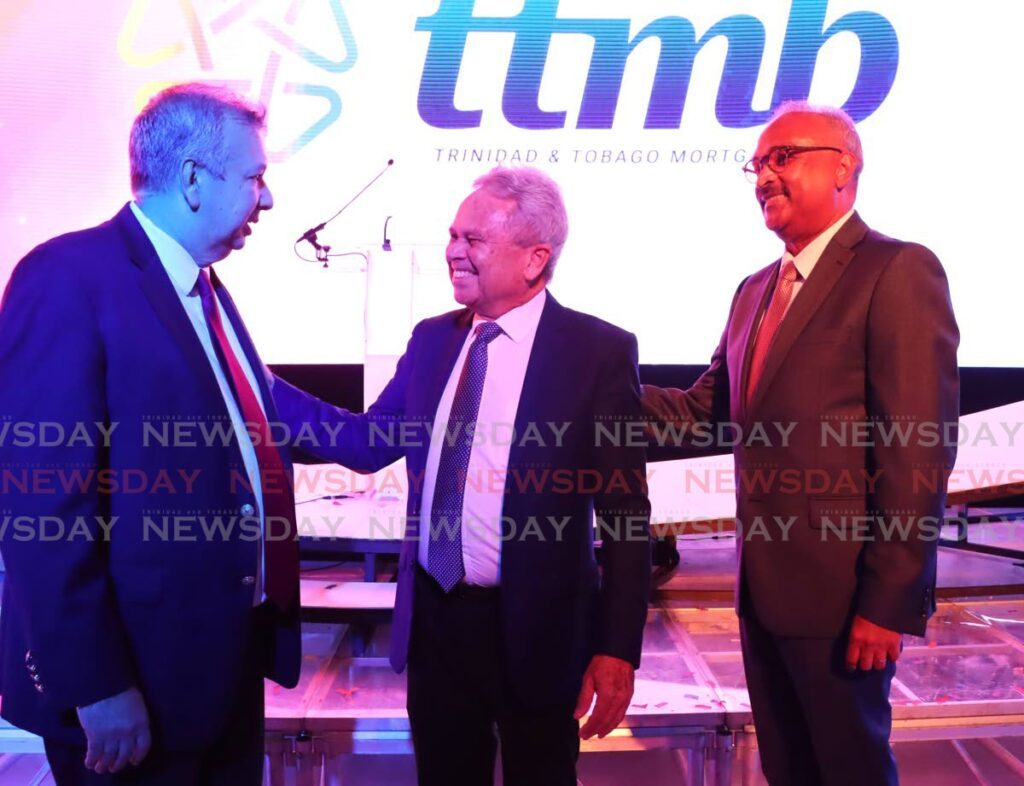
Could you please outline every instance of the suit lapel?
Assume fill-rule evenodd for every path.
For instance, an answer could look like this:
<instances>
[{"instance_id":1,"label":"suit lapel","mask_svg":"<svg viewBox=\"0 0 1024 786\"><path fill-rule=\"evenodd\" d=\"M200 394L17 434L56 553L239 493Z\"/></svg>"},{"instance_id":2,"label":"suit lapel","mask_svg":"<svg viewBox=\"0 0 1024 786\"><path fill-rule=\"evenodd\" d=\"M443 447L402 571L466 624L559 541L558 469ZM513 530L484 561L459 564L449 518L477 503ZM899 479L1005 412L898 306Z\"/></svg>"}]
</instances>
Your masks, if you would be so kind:
<instances>
[{"instance_id":1,"label":"suit lapel","mask_svg":"<svg viewBox=\"0 0 1024 786\"><path fill-rule=\"evenodd\" d=\"M571 357L571 353L579 351L578 347L565 346L566 333L565 328L566 309L559 304L549 291L538 325L525 374L514 424L514 434L519 435L526 433L531 421L536 421L545 410L541 403L551 398L552 380L557 380L564 372L564 364L560 363L560 358ZM508 469L523 466L523 452L526 448L521 439L515 439L510 448ZM520 496L506 496L506 504L515 502ZM507 515L515 515L515 511L510 511Z\"/></svg>"},{"instance_id":2,"label":"suit lapel","mask_svg":"<svg viewBox=\"0 0 1024 786\"><path fill-rule=\"evenodd\" d=\"M268 420L272 422L276 419L276 412L268 383L268 371L259 356L251 338L230 295L215 272L211 269L210 273L212 285L223 312L227 317L232 327L241 348L256 381Z\"/></svg>"},{"instance_id":3,"label":"suit lapel","mask_svg":"<svg viewBox=\"0 0 1024 786\"><path fill-rule=\"evenodd\" d=\"M737 420L742 423L747 412L746 395L750 365L756 329L767 306L777 278L780 261L776 261L772 275L765 275L762 280L754 285L754 290L752 294L753 310L747 319L740 319L739 324L743 326L737 340L737 345L743 348L741 372L737 377L732 378L740 383L738 389L733 389L730 393L731 400L737 402L740 415Z\"/></svg>"},{"instance_id":4,"label":"suit lapel","mask_svg":"<svg viewBox=\"0 0 1024 786\"><path fill-rule=\"evenodd\" d=\"M787 312L766 355L763 371L749 408L752 412L764 396L776 374L798 338L829 295L854 255L853 247L862 239L868 229L856 212L841 229L827 246Z\"/></svg>"},{"instance_id":5,"label":"suit lapel","mask_svg":"<svg viewBox=\"0 0 1024 786\"><path fill-rule=\"evenodd\" d=\"M169 333L174 344L184 354L188 367L193 371L197 384L206 386L208 395L221 399L221 394L212 369L194 328L183 307L177 293L152 244L127 204L115 217L115 222L125 242L129 255L136 266L140 268L139 286L156 314Z\"/></svg>"},{"instance_id":6,"label":"suit lapel","mask_svg":"<svg viewBox=\"0 0 1024 786\"><path fill-rule=\"evenodd\" d=\"M247 330L238 310L229 293L211 267L210 271L211 283L221 307L222 312L230 323L255 379L264 408L266 418L271 427L280 421L269 385L270 371L263 363ZM291 474L292 463L290 450L279 446L279 453L288 471L289 482L295 483Z\"/></svg>"},{"instance_id":7,"label":"suit lapel","mask_svg":"<svg viewBox=\"0 0 1024 786\"><path fill-rule=\"evenodd\" d=\"M472 325L473 313L468 309L455 313L452 321L447 324L434 350L427 358L419 370L427 369L430 373L424 391L422 403L424 413L429 413L431 418L435 418L439 402Z\"/></svg>"}]
</instances>

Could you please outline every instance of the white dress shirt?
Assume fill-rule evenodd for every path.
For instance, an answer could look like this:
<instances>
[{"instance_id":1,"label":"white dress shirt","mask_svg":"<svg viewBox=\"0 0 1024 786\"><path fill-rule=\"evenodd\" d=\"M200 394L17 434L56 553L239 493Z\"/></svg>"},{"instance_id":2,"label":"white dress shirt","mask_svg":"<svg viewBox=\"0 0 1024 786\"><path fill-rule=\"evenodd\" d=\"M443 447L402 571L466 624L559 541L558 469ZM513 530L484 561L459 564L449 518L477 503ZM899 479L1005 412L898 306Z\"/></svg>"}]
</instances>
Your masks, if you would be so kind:
<instances>
[{"instance_id":1,"label":"white dress shirt","mask_svg":"<svg viewBox=\"0 0 1024 786\"><path fill-rule=\"evenodd\" d=\"M462 513L462 550L466 581L473 585L494 586L500 583L501 527L505 482L515 422L526 372L538 326L546 301L546 290L542 291L529 301L494 320L504 332L488 344L488 362L477 420L476 434L469 458ZM429 548L429 522L441 451L458 381L474 336L476 325L486 320L477 316L454 365L435 414L425 471L420 523L419 562L427 567Z\"/></svg>"},{"instance_id":2,"label":"white dress shirt","mask_svg":"<svg viewBox=\"0 0 1024 786\"><path fill-rule=\"evenodd\" d=\"M214 348L207 324L197 284L201 268L184 248L173 238L158 227L146 215L134 201L130 207L153 246L172 283L182 305L191 322L213 372L225 403L240 450L262 524L263 512L262 490L256 453L239 407ZM265 415L266 409L250 365L221 303L222 324L229 343ZM262 590L262 547L260 563L256 567L258 571L257 591L259 600L265 599Z\"/></svg>"}]
</instances>

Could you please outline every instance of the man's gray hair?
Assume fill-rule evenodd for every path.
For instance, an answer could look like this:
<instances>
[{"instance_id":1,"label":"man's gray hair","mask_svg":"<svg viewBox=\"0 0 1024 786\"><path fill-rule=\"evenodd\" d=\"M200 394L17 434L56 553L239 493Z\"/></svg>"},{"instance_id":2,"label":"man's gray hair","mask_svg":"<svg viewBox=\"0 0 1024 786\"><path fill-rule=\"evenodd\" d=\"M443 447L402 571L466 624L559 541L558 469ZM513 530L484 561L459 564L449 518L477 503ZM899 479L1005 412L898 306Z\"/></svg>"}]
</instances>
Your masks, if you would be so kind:
<instances>
[{"instance_id":1,"label":"man's gray hair","mask_svg":"<svg viewBox=\"0 0 1024 786\"><path fill-rule=\"evenodd\" d=\"M189 159L201 164L218 176L223 176L223 166L227 153L224 137L225 123L234 122L258 129L265 128L265 107L247 100L229 89L200 83L184 83L167 88L153 96L135 119L130 133L129 150L132 194L158 193L167 189L176 181L181 161Z\"/></svg>"},{"instance_id":2,"label":"man's gray hair","mask_svg":"<svg viewBox=\"0 0 1024 786\"><path fill-rule=\"evenodd\" d=\"M518 210L510 217L508 229L512 240L521 246L543 243L551 245L550 257L542 274L546 282L552 279L556 264L568 236L568 220L560 188L549 176L537 169L530 167L507 168L498 166L473 182L476 188L483 189L497 198L514 200Z\"/></svg>"},{"instance_id":3,"label":"man's gray hair","mask_svg":"<svg viewBox=\"0 0 1024 786\"><path fill-rule=\"evenodd\" d=\"M864 159L861 141L854 122L844 110L836 107L812 104L806 101L787 101L780 105L773 115L770 122L789 114L809 114L819 116L825 119L830 127L839 135L845 150L851 154L856 161L854 176L858 180L864 166Z\"/></svg>"}]
</instances>

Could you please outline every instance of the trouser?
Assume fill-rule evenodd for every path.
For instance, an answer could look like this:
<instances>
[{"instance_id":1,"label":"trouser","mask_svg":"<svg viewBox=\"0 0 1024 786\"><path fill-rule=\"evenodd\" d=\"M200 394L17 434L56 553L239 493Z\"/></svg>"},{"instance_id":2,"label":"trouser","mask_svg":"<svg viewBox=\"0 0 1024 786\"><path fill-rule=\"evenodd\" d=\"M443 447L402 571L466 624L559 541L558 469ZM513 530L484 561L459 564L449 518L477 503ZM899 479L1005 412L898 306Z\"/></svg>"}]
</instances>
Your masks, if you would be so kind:
<instances>
[{"instance_id":1,"label":"trouser","mask_svg":"<svg viewBox=\"0 0 1024 786\"><path fill-rule=\"evenodd\" d=\"M898 782L895 760L888 742L891 729L891 709L888 698L895 667L890 661L884 670L847 672L845 665L847 630L835 639L777 637L761 626L748 603L749 611L739 619L744 665L763 771L771 786L896 786Z\"/></svg>"},{"instance_id":2,"label":"trouser","mask_svg":"<svg viewBox=\"0 0 1024 786\"><path fill-rule=\"evenodd\" d=\"M497 744L500 740L504 786L576 786L575 766L579 750L578 723L573 717L574 703L561 703L538 707L525 705L510 687L503 661L499 590L458 586L447 596L426 572L417 569L412 633L408 667L408 707L420 786L492 786Z\"/></svg>"}]
</instances>

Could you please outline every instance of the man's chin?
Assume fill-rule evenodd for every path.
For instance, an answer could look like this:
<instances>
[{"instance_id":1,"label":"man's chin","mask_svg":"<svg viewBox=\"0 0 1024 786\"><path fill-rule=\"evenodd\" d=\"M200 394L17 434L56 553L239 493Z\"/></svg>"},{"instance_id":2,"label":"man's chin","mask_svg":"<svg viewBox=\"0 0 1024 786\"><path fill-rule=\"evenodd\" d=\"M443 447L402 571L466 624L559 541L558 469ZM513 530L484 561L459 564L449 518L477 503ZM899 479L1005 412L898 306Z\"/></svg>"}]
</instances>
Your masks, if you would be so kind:
<instances>
[{"instance_id":1,"label":"man's chin","mask_svg":"<svg viewBox=\"0 0 1024 786\"><path fill-rule=\"evenodd\" d=\"M781 210L770 208L763 209L763 216L765 225L770 231L777 232L785 225L785 218Z\"/></svg>"},{"instance_id":2,"label":"man's chin","mask_svg":"<svg viewBox=\"0 0 1024 786\"><path fill-rule=\"evenodd\" d=\"M468 288L455 285L453 285L453 296L455 301L462 306L470 306L477 300L477 293L469 290Z\"/></svg>"}]
</instances>

